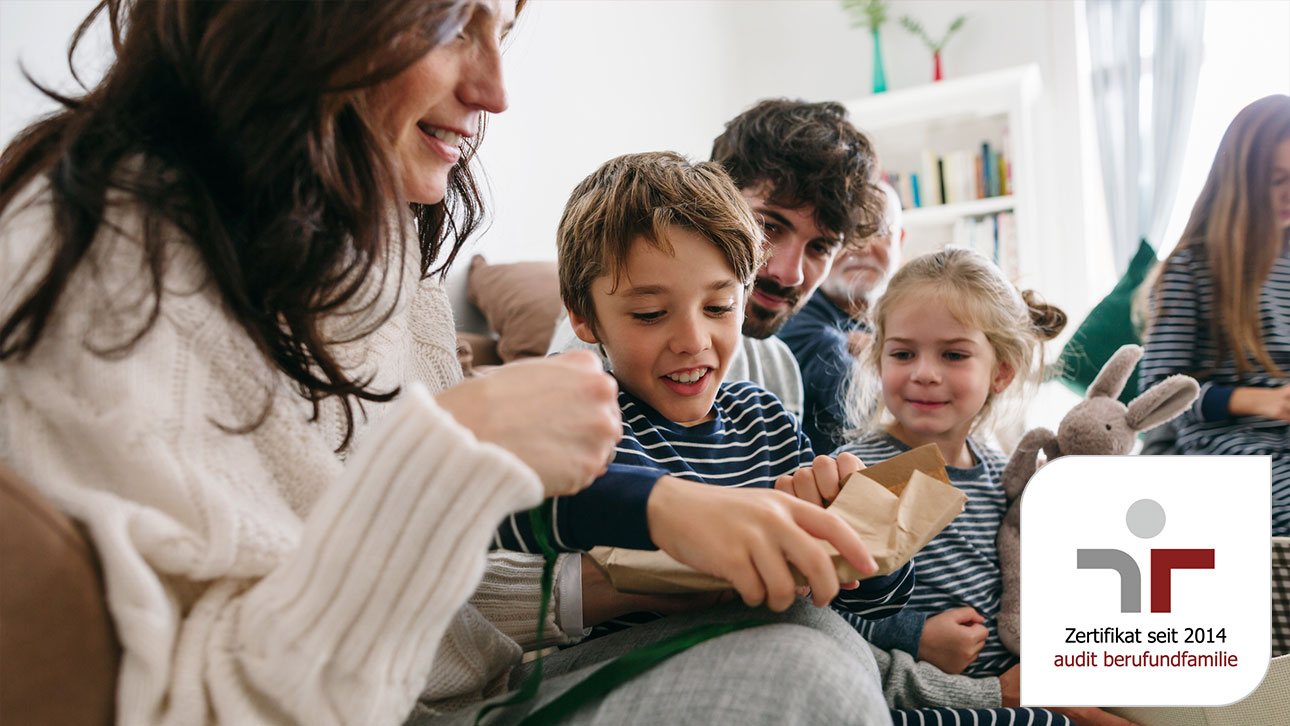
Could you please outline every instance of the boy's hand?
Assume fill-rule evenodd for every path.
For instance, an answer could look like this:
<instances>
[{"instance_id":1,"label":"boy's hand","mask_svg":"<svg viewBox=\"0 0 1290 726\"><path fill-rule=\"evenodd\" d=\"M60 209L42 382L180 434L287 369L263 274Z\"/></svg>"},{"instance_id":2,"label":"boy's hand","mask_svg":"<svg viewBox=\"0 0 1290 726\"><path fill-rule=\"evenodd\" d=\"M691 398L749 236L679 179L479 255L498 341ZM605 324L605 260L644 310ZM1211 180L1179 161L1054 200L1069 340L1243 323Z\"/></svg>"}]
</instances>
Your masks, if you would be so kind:
<instances>
[{"instance_id":1,"label":"boy's hand","mask_svg":"<svg viewBox=\"0 0 1290 726\"><path fill-rule=\"evenodd\" d=\"M775 482L775 489L779 490L819 506L826 506L836 498L840 491L841 485L854 473L866 467L855 455L843 452L836 459L823 455L817 456L810 467L802 467L792 474L781 475Z\"/></svg>"},{"instance_id":2,"label":"boy's hand","mask_svg":"<svg viewBox=\"0 0 1290 726\"><path fill-rule=\"evenodd\" d=\"M965 606L940 613L927 619L925 623L919 645L919 658L933 664L948 674L959 674L977 658L988 635L988 629L983 625L984 619L974 608Z\"/></svg>"},{"instance_id":3,"label":"boy's hand","mask_svg":"<svg viewBox=\"0 0 1290 726\"><path fill-rule=\"evenodd\" d=\"M867 575L878 569L858 535L838 516L774 490L717 487L663 475L655 485L646 504L650 537L656 545L679 561L701 571L728 580L749 607L764 603L773 611L785 611L794 601L796 585L788 565L794 565L807 579L816 605L824 606L836 596L840 587L833 561L818 539L829 541L855 569Z\"/></svg>"}]
</instances>

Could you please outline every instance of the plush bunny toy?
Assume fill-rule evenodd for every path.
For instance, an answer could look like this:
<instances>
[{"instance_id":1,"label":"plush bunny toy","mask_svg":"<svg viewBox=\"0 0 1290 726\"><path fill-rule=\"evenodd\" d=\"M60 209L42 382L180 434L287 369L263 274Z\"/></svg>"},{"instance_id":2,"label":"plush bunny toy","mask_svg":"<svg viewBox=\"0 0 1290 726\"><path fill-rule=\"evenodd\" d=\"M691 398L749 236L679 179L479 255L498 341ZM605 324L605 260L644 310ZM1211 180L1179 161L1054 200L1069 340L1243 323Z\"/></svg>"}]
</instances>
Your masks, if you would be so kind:
<instances>
[{"instance_id":1,"label":"plush bunny toy","mask_svg":"<svg viewBox=\"0 0 1290 726\"><path fill-rule=\"evenodd\" d=\"M1199 384L1186 375L1172 375L1153 386L1125 406L1118 398L1135 366L1144 353L1138 345L1124 345L1109 359L1087 390L1086 399L1074 407L1060 422L1057 435L1044 428L1031 429L1023 437L1002 473L1002 483L1010 505L998 535L997 544L1003 580L1002 601L997 623L1000 639L1013 653L1020 654L1019 585L1020 495L1036 469L1038 452L1042 449L1049 460L1065 455L1124 455L1131 451L1137 434L1169 421L1187 409L1199 395Z\"/></svg>"}]
</instances>

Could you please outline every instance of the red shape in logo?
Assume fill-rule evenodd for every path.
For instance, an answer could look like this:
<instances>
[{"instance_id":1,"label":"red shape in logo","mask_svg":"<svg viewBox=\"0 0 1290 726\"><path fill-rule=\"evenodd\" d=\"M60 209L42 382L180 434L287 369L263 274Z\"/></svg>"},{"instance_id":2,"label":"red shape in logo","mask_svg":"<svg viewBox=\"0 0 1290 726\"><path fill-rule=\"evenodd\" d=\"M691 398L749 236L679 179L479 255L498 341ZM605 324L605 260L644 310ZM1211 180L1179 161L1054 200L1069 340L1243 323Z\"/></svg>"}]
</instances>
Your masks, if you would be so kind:
<instances>
[{"instance_id":1,"label":"red shape in logo","mask_svg":"<svg viewBox=\"0 0 1290 726\"><path fill-rule=\"evenodd\" d=\"M1214 569L1214 549L1151 549L1151 613L1171 613L1171 574L1174 569Z\"/></svg>"}]
</instances>

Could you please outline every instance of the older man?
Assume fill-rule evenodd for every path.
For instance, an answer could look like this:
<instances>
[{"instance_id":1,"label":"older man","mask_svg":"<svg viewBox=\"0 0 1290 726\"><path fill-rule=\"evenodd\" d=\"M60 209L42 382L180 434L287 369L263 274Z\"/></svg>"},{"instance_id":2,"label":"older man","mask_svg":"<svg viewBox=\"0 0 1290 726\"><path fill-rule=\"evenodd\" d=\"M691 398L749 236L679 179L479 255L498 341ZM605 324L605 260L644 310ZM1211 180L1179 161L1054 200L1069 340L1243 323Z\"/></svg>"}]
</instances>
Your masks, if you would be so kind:
<instances>
[{"instance_id":1,"label":"older man","mask_svg":"<svg viewBox=\"0 0 1290 726\"><path fill-rule=\"evenodd\" d=\"M885 196L882 228L867 240L868 244L857 250L847 250L838 256L824 282L803 308L782 327L777 335L786 342L799 364L804 384L804 430L817 453L829 453L841 444L846 421L848 383L857 357L870 340L867 316L869 307L883 292L891 275L900 263L904 234L899 196L891 186L884 182L879 185Z\"/></svg>"}]
</instances>

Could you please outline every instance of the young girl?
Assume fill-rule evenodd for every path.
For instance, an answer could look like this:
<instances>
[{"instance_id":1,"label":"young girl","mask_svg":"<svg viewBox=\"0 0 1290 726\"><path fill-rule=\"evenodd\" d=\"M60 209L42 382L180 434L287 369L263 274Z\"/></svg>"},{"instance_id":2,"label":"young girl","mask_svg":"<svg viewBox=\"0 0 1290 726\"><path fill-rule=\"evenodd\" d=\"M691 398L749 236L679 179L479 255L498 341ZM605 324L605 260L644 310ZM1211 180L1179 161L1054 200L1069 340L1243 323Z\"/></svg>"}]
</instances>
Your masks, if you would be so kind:
<instances>
[{"instance_id":1,"label":"young girl","mask_svg":"<svg viewBox=\"0 0 1290 726\"><path fill-rule=\"evenodd\" d=\"M867 462L881 461L930 442L940 447L951 481L968 496L965 511L914 557L918 580L906 609L881 623L853 623L868 640L881 648L903 650L948 672L978 677L998 677L1018 662L999 640L995 625L1003 583L994 541L1008 505L999 480L1007 459L1004 454L977 441L970 434L995 409L1002 395L1042 368L1033 364L1042 342L1055 336L1066 323L1062 311L1016 289L991 262L968 250L949 249L912 259L895 274L873 310L874 339L864 361L880 376L882 397L873 421L887 412L892 420L883 427L840 448ZM1022 709L1008 715L1017 723L1061 723L1059 716ZM853 422L858 422L871 407L857 395L849 397Z\"/></svg>"},{"instance_id":2,"label":"young girl","mask_svg":"<svg viewBox=\"0 0 1290 726\"><path fill-rule=\"evenodd\" d=\"M1290 249L1290 96L1274 95L1253 102L1238 114L1223 137L1210 172L1178 245L1165 264L1153 293L1152 319L1140 371L1140 386L1143 390L1172 373L1187 373L1202 382L1201 395L1194 407L1177 419L1177 448L1184 454L1272 455L1272 535L1290 536Z\"/></svg>"}]
</instances>

